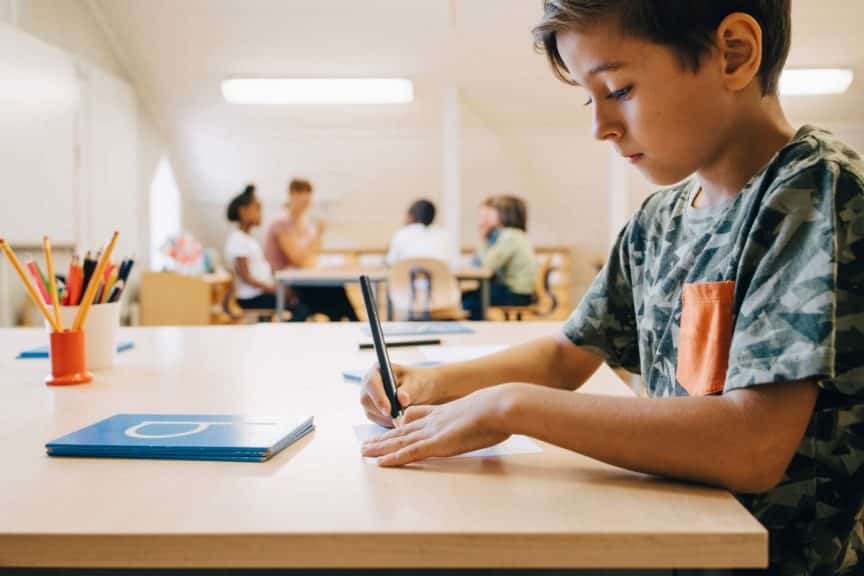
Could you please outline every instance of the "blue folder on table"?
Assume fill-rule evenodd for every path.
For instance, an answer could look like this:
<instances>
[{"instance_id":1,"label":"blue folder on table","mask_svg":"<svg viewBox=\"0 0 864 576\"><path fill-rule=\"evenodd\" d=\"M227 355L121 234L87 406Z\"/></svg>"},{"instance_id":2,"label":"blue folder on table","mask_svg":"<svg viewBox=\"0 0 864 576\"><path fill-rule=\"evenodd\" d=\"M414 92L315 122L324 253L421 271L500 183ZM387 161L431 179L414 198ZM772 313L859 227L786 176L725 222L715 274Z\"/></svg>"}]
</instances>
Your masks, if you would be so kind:
<instances>
[{"instance_id":1,"label":"blue folder on table","mask_svg":"<svg viewBox=\"0 0 864 576\"><path fill-rule=\"evenodd\" d=\"M47 345L21 351L16 357L18 359L45 359L49 358L49 346ZM117 344L117 353L122 352L130 349L134 347L134 343L131 341L124 341Z\"/></svg>"},{"instance_id":2,"label":"blue folder on table","mask_svg":"<svg viewBox=\"0 0 864 576\"><path fill-rule=\"evenodd\" d=\"M267 460L314 429L313 418L257 418L234 415L150 414L117 414L89 426L46 443L47 453L51 456L60 456L242 461L261 462Z\"/></svg>"},{"instance_id":3,"label":"blue folder on table","mask_svg":"<svg viewBox=\"0 0 864 576\"><path fill-rule=\"evenodd\" d=\"M464 324L456 322L432 322L388 322L382 323L382 328L385 336L409 336L439 334L472 334L475 330ZM371 331L367 323L361 328L366 335L371 335Z\"/></svg>"}]
</instances>

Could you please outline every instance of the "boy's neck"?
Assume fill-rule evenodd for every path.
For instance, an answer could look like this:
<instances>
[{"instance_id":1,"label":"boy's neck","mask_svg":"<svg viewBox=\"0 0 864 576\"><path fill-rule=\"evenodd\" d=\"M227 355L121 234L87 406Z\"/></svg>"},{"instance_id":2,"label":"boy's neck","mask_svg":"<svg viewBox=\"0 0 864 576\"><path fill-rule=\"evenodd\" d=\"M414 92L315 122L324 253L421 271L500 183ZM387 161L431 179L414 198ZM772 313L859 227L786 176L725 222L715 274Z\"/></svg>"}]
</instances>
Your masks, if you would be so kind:
<instances>
[{"instance_id":1,"label":"boy's neck","mask_svg":"<svg viewBox=\"0 0 864 576\"><path fill-rule=\"evenodd\" d=\"M715 159L708 165L702 168L697 175L702 190L694 202L695 208L711 206L724 202L738 194L747 182L781 149L789 142L796 132L786 119L777 96L765 97L751 114L742 115L730 132L730 136L721 148Z\"/></svg>"}]
</instances>

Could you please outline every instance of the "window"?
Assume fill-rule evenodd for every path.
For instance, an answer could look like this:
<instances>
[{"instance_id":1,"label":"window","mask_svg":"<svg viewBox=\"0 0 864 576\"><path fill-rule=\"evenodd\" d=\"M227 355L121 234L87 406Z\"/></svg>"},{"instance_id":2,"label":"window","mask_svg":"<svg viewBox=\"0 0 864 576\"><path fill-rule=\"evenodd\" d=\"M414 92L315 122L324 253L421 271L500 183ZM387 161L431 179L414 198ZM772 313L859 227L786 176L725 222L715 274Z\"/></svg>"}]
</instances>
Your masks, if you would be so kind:
<instances>
[{"instance_id":1,"label":"window","mask_svg":"<svg viewBox=\"0 0 864 576\"><path fill-rule=\"evenodd\" d=\"M179 236L181 225L181 210L180 195L171 164L167 157L163 155L159 162L158 166L150 187L150 205L149 209L150 231L150 254L151 270L163 270L168 264L168 258L161 253L161 248L167 239Z\"/></svg>"}]
</instances>

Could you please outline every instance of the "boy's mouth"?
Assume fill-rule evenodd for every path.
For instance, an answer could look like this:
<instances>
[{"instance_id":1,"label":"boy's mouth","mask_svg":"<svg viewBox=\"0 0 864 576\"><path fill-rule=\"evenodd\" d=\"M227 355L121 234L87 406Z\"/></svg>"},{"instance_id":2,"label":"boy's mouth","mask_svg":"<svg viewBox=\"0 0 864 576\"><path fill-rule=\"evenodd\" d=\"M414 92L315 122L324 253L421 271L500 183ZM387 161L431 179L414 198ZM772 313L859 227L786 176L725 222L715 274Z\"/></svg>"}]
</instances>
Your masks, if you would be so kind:
<instances>
[{"instance_id":1,"label":"boy's mouth","mask_svg":"<svg viewBox=\"0 0 864 576\"><path fill-rule=\"evenodd\" d=\"M630 162L634 164L639 162L644 156L645 155L641 153L637 153L637 154L626 155L626 157Z\"/></svg>"}]
</instances>

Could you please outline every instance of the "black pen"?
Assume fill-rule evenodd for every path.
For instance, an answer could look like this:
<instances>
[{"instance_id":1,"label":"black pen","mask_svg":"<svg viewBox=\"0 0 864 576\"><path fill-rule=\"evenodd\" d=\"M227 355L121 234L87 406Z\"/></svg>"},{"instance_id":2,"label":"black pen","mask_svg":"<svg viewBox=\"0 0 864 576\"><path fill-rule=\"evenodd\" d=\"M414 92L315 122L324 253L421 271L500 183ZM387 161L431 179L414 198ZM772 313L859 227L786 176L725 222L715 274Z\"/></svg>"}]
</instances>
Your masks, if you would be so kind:
<instances>
[{"instance_id":1,"label":"black pen","mask_svg":"<svg viewBox=\"0 0 864 576\"><path fill-rule=\"evenodd\" d=\"M360 283L374 345L377 355L385 392L390 403L390 415L397 423L402 415L402 408L397 396L396 382L386 349L383 333L377 312L377 307L369 278L364 275L360 275Z\"/></svg>"},{"instance_id":2,"label":"black pen","mask_svg":"<svg viewBox=\"0 0 864 576\"><path fill-rule=\"evenodd\" d=\"M439 345L443 342L438 338L432 338L430 339L422 339L402 340L385 342L386 348L401 347L419 346L428 345ZM359 349L362 350L372 349L374 346L374 342L364 342L359 344Z\"/></svg>"}]
</instances>

